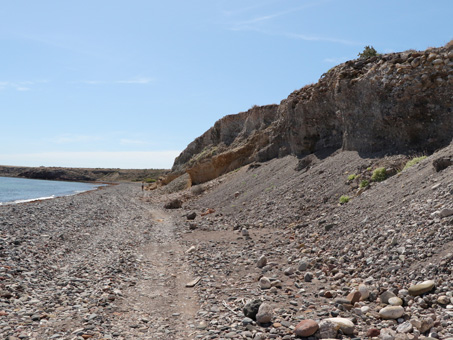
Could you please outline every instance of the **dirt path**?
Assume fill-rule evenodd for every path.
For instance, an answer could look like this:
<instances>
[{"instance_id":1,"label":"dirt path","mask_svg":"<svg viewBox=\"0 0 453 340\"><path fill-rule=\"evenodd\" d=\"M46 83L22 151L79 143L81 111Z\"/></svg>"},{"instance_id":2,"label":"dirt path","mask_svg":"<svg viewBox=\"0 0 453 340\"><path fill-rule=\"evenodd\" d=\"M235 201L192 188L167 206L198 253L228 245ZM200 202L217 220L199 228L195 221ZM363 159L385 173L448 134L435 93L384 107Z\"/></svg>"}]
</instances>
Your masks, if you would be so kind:
<instances>
[{"instance_id":1,"label":"dirt path","mask_svg":"<svg viewBox=\"0 0 453 340\"><path fill-rule=\"evenodd\" d=\"M144 211L145 217L151 221L153 226L149 233L149 242L137 250L138 265L136 283L124 292L124 298L117 316L117 321L123 324L128 323L131 328L126 339L192 339L194 318L198 309L197 301L194 289L184 287L189 282L193 280L190 270L185 259L185 251L178 242L175 232L176 227L171 215L162 209L141 204Z\"/></svg>"},{"instance_id":2,"label":"dirt path","mask_svg":"<svg viewBox=\"0 0 453 340\"><path fill-rule=\"evenodd\" d=\"M186 283L193 279L185 253L186 247L181 246L179 238L179 226L168 212L161 210L159 202L144 202L139 184L119 184L84 194L20 205L0 207L0 339L57 340L90 339L94 340L165 339L191 339L193 319L198 310L197 300L193 288L185 288Z\"/></svg>"}]
</instances>

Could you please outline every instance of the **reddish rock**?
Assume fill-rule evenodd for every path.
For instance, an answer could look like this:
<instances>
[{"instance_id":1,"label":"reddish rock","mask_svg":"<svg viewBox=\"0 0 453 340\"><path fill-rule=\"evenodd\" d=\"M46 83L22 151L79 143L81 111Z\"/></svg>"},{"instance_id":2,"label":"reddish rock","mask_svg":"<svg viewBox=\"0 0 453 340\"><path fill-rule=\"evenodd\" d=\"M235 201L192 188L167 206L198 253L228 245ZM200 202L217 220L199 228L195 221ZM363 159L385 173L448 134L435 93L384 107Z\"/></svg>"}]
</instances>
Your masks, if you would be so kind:
<instances>
[{"instance_id":1,"label":"reddish rock","mask_svg":"<svg viewBox=\"0 0 453 340\"><path fill-rule=\"evenodd\" d=\"M303 320L297 324L294 331L296 335L296 336L303 337L308 337L314 334L319 328L319 326L317 322L313 320L307 319L309 320Z\"/></svg>"},{"instance_id":2,"label":"reddish rock","mask_svg":"<svg viewBox=\"0 0 453 340\"><path fill-rule=\"evenodd\" d=\"M333 296L331 292L330 291L326 291L324 294L324 297L328 298L332 298Z\"/></svg>"},{"instance_id":3,"label":"reddish rock","mask_svg":"<svg viewBox=\"0 0 453 340\"><path fill-rule=\"evenodd\" d=\"M348 299L353 306L356 302L359 302L361 297L361 293L358 291L354 291L356 292L351 292L351 293L347 295L346 299Z\"/></svg>"},{"instance_id":4,"label":"reddish rock","mask_svg":"<svg viewBox=\"0 0 453 340\"><path fill-rule=\"evenodd\" d=\"M367 331L367 337L376 337L380 335L380 330L375 328L372 328Z\"/></svg>"}]
</instances>

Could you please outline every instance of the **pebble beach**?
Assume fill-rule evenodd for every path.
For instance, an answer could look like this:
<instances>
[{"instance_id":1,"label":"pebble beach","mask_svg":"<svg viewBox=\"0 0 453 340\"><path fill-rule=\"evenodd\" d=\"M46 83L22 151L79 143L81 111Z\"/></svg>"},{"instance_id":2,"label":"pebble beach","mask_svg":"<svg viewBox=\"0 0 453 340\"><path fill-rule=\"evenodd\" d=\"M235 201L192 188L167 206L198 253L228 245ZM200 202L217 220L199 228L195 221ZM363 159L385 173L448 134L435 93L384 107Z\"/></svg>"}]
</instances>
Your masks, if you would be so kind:
<instances>
[{"instance_id":1,"label":"pebble beach","mask_svg":"<svg viewBox=\"0 0 453 340\"><path fill-rule=\"evenodd\" d=\"M137 252L145 250L142 246L156 243L163 244L172 234L171 228L161 233L154 227L157 223L148 205L139 200L143 195L139 184L120 184L77 195L23 204L0 206L0 338L12 340L23 339L129 339L138 338L130 331L139 320L124 322L123 318L125 314L121 309L124 293L137 284L137 269L142 265ZM157 284L149 274L146 281ZM153 330L158 337L160 332ZM144 269L140 275L146 275Z\"/></svg>"},{"instance_id":2,"label":"pebble beach","mask_svg":"<svg viewBox=\"0 0 453 340\"><path fill-rule=\"evenodd\" d=\"M120 183L77 195L36 202L0 207L0 338L9 340L82 339L128 340L231 339L373 339L398 340L453 339L452 228L453 223L451 168L437 174L428 162L374 186L361 196L345 205L325 203L320 199L339 184L334 175L364 162L355 155L343 153L328 160L325 177L309 182L310 172L319 173L321 164L308 172L296 172L297 159L289 158L272 161L260 167L231 173L202 186L172 193L168 190L142 191L140 184ZM267 191L272 177L273 188ZM417 192L413 188L424 183ZM392 190L397 184L402 190ZM306 182L303 187L293 184Z\"/></svg>"}]
</instances>

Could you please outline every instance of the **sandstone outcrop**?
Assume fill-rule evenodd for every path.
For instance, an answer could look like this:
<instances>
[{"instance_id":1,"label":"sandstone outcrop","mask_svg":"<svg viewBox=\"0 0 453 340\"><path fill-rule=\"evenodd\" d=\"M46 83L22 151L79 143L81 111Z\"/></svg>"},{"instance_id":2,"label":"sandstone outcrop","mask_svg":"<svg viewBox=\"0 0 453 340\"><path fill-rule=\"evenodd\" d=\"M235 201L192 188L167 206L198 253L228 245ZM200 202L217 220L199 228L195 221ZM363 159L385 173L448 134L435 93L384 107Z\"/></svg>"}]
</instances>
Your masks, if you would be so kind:
<instances>
[{"instance_id":1,"label":"sandstone outcrop","mask_svg":"<svg viewBox=\"0 0 453 340\"><path fill-rule=\"evenodd\" d=\"M249 163L260 162L291 154L301 157L319 151L354 150L364 154L383 152L421 152L430 153L450 143L453 137L453 99L451 95L453 86L453 45L449 43L446 47L429 49L425 51L410 51L354 60L338 65L322 75L318 83L306 86L292 93L278 105L254 107L246 112L227 116L217 121L213 127L192 142L176 159L172 169L174 173L188 172L193 184L202 183Z\"/></svg>"}]
</instances>

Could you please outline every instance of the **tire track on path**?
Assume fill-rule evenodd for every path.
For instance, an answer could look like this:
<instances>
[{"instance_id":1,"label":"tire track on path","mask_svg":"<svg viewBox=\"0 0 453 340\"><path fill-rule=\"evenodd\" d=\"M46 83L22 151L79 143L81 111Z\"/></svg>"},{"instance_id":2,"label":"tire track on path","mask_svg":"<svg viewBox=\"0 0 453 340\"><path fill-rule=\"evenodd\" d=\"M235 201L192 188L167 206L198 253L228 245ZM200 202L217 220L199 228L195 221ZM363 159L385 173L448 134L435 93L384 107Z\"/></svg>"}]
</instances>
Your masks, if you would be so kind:
<instances>
[{"instance_id":1,"label":"tire track on path","mask_svg":"<svg viewBox=\"0 0 453 340\"><path fill-rule=\"evenodd\" d=\"M150 241L137 249L137 257L138 267L136 271L136 284L125 291L123 300L119 310L117 321L123 324L121 328L127 323L130 328L125 339L192 339L194 319L198 310L197 298L194 291L184 285L193 279L190 269L185 258L184 250L177 239L176 226L171 215L162 209L142 202L134 198L130 202L141 211L143 218L149 221L153 228L145 232Z\"/></svg>"}]
</instances>

